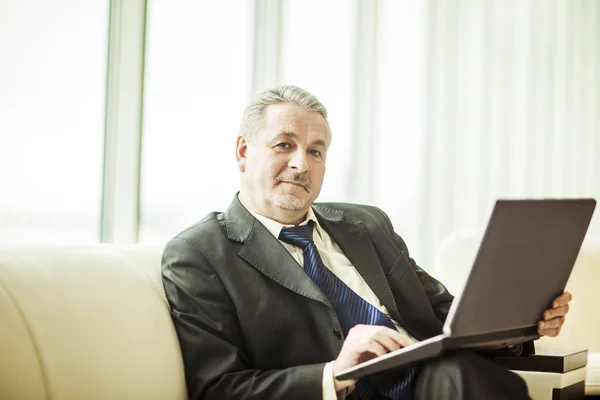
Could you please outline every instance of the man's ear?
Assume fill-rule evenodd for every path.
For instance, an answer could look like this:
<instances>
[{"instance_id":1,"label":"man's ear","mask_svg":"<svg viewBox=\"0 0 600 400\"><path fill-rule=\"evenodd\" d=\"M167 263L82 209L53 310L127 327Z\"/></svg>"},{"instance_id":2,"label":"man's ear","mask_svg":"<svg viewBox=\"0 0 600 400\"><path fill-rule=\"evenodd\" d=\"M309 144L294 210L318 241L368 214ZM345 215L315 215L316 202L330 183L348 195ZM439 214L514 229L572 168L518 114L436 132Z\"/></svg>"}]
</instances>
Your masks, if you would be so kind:
<instances>
[{"instance_id":1,"label":"man's ear","mask_svg":"<svg viewBox=\"0 0 600 400\"><path fill-rule=\"evenodd\" d=\"M236 143L236 158L240 172L245 172L246 166L246 159L248 144L247 139L238 135Z\"/></svg>"}]
</instances>

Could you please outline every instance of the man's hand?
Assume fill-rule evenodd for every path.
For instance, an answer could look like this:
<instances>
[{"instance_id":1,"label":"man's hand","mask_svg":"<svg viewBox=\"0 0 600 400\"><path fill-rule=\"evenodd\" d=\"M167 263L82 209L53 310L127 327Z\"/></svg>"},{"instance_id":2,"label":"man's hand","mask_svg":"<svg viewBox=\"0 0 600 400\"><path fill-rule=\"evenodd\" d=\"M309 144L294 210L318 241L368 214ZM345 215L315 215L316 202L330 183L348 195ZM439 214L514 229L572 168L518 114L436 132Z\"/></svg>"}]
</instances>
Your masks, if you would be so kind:
<instances>
[{"instance_id":1,"label":"man's hand","mask_svg":"<svg viewBox=\"0 0 600 400\"><path fill-rule=\"evenodd\" d=\"M338 381L335 377L336 374L348 368L406 346L414 343L411 339L401 334L397 331L384 326L360 325L355 325L349 332L344 342L338 358L333 362L333 369L335 390L338 391L354 384L356 380L350 380Z\"/></svg>"},{"instance_id":2,"label":"man's hand","mask_svg":"<svg viewBox=\"0 0 600 400\"><path fill-rule=\"evenodd\" d=\"M543 320L538 322L538 333L542 336L547 336L556 337L559 333L565 321L565 317L569 310L569 303L573 297L569 292L565 292L554 300L550 309L546 310L543 314Z\"/></svg>"}]
</instances>

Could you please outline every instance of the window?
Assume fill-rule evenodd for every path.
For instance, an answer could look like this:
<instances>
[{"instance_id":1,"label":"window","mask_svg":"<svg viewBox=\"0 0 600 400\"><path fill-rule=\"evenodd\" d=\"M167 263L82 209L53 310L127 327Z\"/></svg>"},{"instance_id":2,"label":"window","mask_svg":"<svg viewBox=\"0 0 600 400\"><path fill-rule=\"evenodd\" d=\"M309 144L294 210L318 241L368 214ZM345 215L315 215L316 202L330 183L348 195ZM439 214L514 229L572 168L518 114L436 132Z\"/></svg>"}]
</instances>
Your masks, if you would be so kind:
<instances>
[{"instance_id":1,"label":"window","mask_svg":"<svg viewBox=\"0 0 600 400\"><path fill-rule=\"evenodd\" d=\"M346 191L348 178L345 172L349 157L352 83L353 61L352 49L354 36L354 10L345 1L295 0L286 0L284 8L284 28L282 51L281 83L299 86L317 97L327 108L329 115L329 121L332 132L332 145L328 152L326 177L318 201L347 201Z\"/></svg>"},{"instance_id":2,"label":"window","mask_svg":"<svg viewBox=\"0 0 600 400\"><path fill-rule=\"evenodd\" d=\"M108 12L108 1L60 0L60 4L38 0L26 2L0 2L0 132L0 242L63 243L95 242L99 240L100 202L101 197L103 132L104 121Z\"/></svg>"},{"instance_id":3,"label":"window","mask_svg":"<svg viewBox=\"0 0 600 400\"><path fill-rule=\"evenodd\" d=\"M148 9L146 72L142 160L140 241L161 243L213 210L224 211L238 189L238 172L235 160L235 142L243 109L250 98L252 35L252 2L229 1L211 2L199 2L192 0L165 2L151 2Z\"/></svg>"}]
</instances>

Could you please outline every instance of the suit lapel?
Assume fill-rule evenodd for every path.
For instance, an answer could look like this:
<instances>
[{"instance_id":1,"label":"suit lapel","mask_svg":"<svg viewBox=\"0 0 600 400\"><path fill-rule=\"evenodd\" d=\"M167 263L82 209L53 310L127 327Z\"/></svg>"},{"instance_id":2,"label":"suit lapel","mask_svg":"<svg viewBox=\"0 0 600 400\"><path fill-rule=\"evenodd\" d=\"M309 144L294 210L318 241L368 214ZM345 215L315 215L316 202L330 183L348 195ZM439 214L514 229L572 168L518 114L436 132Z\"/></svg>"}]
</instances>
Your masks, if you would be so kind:
<instances>
[{"instance_id":1,"label":"suit lapel","mask_svg":"<svg viewBox=\"0 0 600 400\"><path fill-rule=\"evenodd\" d=\"M320 302L330 307L331 303L321 290L277 239L257 220L250 214L240 202L236 195L225 215L228 238L244 244L237 254L266 276L288 289L301 295ZM394 298L369 234L363 222L358 220L347 220L345 214L341 211L315 205L313 208L321 225L339 246L345 255L396 321L400 322L401 320Z\"/></svg>"},{"instance_id":2,"label":"suit lapel","mask_svg":"<svg viewBox=\"0 0 600 400\"><path fill-rule=\"evenodd\" d=\"M389 285L369 234L363 222L358 220L351 221L342 211L334 210L317 205L315 205L314 210L321 225L339 246L345 255L389 312L396 321L402 321Z\"/></svg>"},{"instance_id":3,"label":"suit lapel","mask_svg":"<svg viewBox=\"0 0 600 400\"><path fill-rule=\"evenodd\" d=\"M328 299L292 256L274 236L242 206L236 195L225 215L228 238L244 244L237 254L266 276L290 290L304 296L320 302L332 308Z\"/></svg>"}]
</instances>

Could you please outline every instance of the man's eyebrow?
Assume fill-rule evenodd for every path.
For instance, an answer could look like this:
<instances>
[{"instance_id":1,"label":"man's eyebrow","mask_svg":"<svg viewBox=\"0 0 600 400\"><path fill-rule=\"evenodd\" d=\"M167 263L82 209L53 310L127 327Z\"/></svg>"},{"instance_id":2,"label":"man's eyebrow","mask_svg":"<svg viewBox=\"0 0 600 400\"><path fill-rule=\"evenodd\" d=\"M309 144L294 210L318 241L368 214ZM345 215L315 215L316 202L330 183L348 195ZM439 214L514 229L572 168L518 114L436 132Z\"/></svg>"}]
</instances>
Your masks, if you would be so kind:
<instances>
[{"instance_id":1,"label":"man's eyebrow","mask_svg":"<svg viewBox=\"0 0 600 400\"><path fill-rule=\"evenodd\" d=\"M273 140L276 140L281 137L286 137L295 139L299 137L298 136L295 132L291 131L282 131L280 132L274 136ZM311 145L316 146L323 146L326 150L328 146L327 142L321 139L318 139L311 143Z\"/></svg>"},{"instance_id":2,"label":"man's eyebrow","mask_svg":"<svg viewBox=\"0 0 600 400\"><path fill-rule=\"evenodd\" d=\"M324 147L327 148L327 143L323 140L319 139L315 141L311 144L315 145L319 145Z\"/></svg>"}]
</instances>

